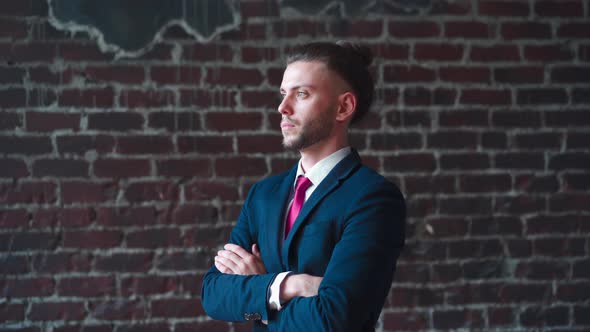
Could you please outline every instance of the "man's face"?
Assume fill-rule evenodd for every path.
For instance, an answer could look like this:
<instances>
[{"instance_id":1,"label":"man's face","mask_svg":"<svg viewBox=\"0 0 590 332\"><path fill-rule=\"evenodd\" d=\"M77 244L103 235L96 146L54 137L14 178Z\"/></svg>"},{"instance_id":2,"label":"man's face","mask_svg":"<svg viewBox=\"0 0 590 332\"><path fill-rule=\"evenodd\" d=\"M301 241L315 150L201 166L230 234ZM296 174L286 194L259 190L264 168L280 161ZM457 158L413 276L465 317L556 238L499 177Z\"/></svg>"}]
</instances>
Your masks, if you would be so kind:
<instances>
[{"instance_id":1,"label":"man's face","mask_svg":"<svg viewBox=\"0 0 590 332\"><path fill-rule=\"evenodd\" d=\"M329 70L324 63L317 61L306 62L301 60L288 65L284 73L280 91L283 99L277 110L282 114L281 129L283 136L283 144L286 149L300 151L313 145L320 144L333 135L333 131L338 104L338 98L335 85L336 75Z\"/></svg>"}]
</instances>

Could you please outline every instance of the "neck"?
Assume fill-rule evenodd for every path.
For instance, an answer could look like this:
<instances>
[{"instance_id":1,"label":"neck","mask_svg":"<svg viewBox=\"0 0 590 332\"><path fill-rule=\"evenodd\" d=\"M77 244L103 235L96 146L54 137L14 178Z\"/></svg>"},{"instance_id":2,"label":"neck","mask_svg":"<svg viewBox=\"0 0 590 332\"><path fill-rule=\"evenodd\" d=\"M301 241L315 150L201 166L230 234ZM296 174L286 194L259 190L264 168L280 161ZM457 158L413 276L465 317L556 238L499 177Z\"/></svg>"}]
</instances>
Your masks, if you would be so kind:
<instances>
[{"instance_id":1,"label":"neck","mask_svg":"<svg viewBox=\"0 0 590 332\"><path fill-rule=\"evenodd\" d=\"M345 147L349 146L347 136L344 136L343 139L339 139L332 142L319 142L302 150L300 150L302 166L304 171L311 169L315 164L335 152Z\"/></svg>"}]
</instances>

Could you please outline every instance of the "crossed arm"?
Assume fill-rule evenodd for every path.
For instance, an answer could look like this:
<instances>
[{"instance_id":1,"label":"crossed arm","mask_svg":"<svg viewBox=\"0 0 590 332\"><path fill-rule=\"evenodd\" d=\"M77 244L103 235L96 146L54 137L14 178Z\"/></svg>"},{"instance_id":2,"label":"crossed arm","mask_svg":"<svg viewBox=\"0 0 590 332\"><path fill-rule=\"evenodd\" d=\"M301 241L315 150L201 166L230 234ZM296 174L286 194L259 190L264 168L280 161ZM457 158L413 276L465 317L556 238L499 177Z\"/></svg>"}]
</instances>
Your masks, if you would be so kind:
<instances>
[{"instance_id":1,"label":"crossed arm","mask_svg":"<svg viewBox=\"0 0 590 332\"><path fill-rule=\"evenodd\" d=\"M214 259L216 268L221 272L226 274L245 275L257 275L266 274L266 269L262 260L257 244L252 244L252 254L241 247L234 244L229 243L224 246L224 249L219 251ZM286 303L296 296L309 297L317 295L319 286L323 277L314 276L307 274L291 274L286 277L281 284L280 295L280 299L282 303Z\"/></svg>"}]
</instances>

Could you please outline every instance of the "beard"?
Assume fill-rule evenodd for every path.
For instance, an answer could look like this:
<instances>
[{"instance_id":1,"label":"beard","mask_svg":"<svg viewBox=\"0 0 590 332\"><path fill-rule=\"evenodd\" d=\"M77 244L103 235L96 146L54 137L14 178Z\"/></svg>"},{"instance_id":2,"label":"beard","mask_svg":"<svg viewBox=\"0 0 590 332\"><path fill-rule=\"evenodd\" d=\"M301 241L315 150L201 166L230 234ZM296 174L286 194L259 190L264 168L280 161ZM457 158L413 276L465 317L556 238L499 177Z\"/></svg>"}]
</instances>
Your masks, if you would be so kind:
<instances>
[{"instance_id":1,"label":"beard","mask_svg":"<svg viewBox=\"0 0 590 332\"><path fill-rule=\"evenodd\" d=\"M332 120L333 116L331 110L327 109L326 111L320 112L316 118L309 119L305 122L296 123L287 118L286 121L293 124L299 128L299 132L288 136L288 134L283 133L283 145L286 150L293 151L300 151L317 143L327 138L331 135L334 126Z\"/></svg>"}]
</instances>

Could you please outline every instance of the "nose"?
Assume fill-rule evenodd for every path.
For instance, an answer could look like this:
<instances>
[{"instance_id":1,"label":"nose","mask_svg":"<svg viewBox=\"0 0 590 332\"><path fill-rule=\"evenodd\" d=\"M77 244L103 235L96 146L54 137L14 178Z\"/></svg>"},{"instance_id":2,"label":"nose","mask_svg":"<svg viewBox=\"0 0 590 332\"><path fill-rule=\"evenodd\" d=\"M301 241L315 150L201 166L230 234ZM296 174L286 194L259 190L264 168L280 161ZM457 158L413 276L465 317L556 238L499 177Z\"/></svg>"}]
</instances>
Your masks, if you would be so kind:
<instances>
[{"instance_id":1,"label":"nose","mask_svg":"<svg viewBox=\"0 0 590 332\"><path fill-rule=\"evenodd\" d=\"M284 96L281 101L281 102L278 107L278 112L284 115L287 115L292 114L292 109L289 101L289 97L288 96Z\"/></svg>"}]
</instances>

